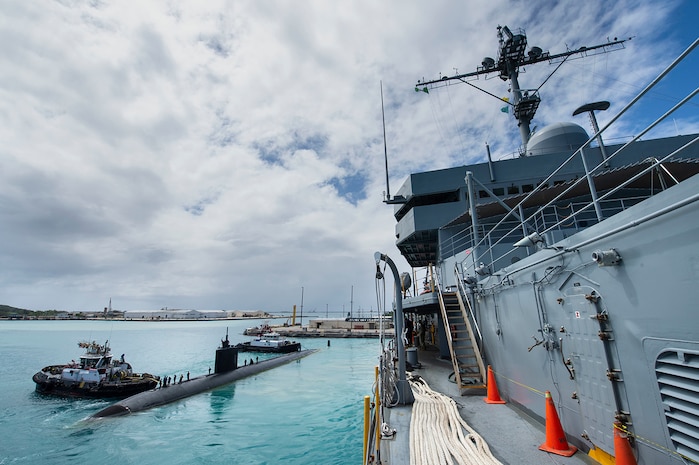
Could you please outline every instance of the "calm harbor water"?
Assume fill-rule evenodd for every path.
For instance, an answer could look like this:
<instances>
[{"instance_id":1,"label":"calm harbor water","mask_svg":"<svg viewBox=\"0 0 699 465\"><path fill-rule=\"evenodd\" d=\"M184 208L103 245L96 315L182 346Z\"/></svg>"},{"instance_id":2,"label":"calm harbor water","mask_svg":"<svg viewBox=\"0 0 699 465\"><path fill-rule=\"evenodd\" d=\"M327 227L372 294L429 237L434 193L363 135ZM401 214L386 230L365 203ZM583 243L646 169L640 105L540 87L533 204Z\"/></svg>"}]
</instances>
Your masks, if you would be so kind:
<instances>
[{"instance_id":1,"label":"calm harbor water","mask_svg":"<svg viewBox=\"0 0 699 465\"><path fill-rule=\"evenodd\" d=\"M0 379L3 383L0 399L0 464L68 463L173 464L356 464L362 461L363 397L370 394L379 347L376 339L331 339L306 339L301 340L303 348L319 348L319 352L298 361L175 403L124 417L87 421L87 417L109 405L110 401L64 399L42 396L35 393L31 376L45 365L68 362L82 354L76 343L81 340L110 341L114 357L124 354L136 371L160 375L205 374L214 364L215 350L228 329L231 343L249 340L241 334L245 327L260 324L260 320L199 322L27 321L0 321Z\"/></svg>"}]
</instances>

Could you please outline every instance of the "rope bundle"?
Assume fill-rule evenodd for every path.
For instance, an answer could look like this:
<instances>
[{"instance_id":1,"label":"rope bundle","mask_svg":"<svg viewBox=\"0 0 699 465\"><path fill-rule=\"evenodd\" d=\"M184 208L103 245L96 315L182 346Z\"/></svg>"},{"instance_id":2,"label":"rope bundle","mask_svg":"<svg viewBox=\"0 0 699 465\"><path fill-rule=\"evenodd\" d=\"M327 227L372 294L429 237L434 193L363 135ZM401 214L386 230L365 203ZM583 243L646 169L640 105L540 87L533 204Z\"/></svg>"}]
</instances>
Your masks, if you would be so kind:
<instances>
[{"instance_id":1,"label":"rope bundle","mask_svg":"<svg viewBox=\"0 0 699 465\"><path fill-rule=\"evenodd\" d=\"M422 378L410 379L411 386L415 399L412 410L412 417L410 429L410 465L455 465L503 465L492 454L487 444L479 434L474 430L461 418L455 402L449 397L432 390Z\"/></svg>"}]
</instances>

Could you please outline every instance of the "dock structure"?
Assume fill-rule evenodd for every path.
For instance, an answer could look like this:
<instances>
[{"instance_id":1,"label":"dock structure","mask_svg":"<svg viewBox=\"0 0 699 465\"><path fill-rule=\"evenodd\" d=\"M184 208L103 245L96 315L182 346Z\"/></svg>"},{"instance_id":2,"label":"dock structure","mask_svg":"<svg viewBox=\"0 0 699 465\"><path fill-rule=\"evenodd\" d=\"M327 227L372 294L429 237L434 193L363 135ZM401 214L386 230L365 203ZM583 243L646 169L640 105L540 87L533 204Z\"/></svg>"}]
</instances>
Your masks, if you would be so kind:
<instances>
[{"instance_id":1,"label":"dock structure","mask_svg":"<svg viewBox=\"0 0 699 465\"><path fill-rule=\"evenodd\" d=\"M296 337L306 337L351 338L378 338L381 334L381 321L377 318L358 318L336 319L319 318L310 320L306 326L296 325L272 326L271 329L283 336L291 338ZM392 337L395 333L390 318L385 318L383 321L383 331L384 335Z\"/></svg>"}]
</instances>

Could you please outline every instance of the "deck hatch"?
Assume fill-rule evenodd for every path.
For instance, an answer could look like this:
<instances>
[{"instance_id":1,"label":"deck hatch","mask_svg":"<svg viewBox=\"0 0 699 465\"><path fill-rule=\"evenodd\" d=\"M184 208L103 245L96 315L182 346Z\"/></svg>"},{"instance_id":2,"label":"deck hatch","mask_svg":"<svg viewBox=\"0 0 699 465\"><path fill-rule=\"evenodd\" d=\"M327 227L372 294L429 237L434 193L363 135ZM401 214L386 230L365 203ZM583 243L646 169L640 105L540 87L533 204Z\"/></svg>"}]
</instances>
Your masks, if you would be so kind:
<instances>
[{"instance_id":1,"label":"deck hatch","mask_svg":"<svg viewBox=\"0 0 699 465\"><path fill-rule=\"evenodd\" d=\"M661 352L656 361L655 369L669 433L677 452L695 461L699 461L699 353L675 350Z\"/></svg>"}]
</instances>

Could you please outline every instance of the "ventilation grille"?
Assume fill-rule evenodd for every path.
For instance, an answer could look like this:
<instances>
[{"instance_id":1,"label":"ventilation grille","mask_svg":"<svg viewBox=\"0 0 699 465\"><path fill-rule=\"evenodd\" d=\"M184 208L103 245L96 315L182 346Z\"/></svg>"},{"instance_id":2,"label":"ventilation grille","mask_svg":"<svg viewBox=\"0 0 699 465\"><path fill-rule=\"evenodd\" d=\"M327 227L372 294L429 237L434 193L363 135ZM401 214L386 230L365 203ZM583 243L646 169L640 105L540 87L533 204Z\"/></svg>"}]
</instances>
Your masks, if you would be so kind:
<instances>
[{"instance_id":1,"label":"ventilation grille","mask_svg":"<svg viewBox=\"0 0 699 465\"><path fill-rule=\"evenodd\" d=\"M699 354L695 352L673 350L660 353L656 363L656 374L663 404L670 437L678 453L683 455L694 461L699 461Z\"/></svg>"}]
</instances>

